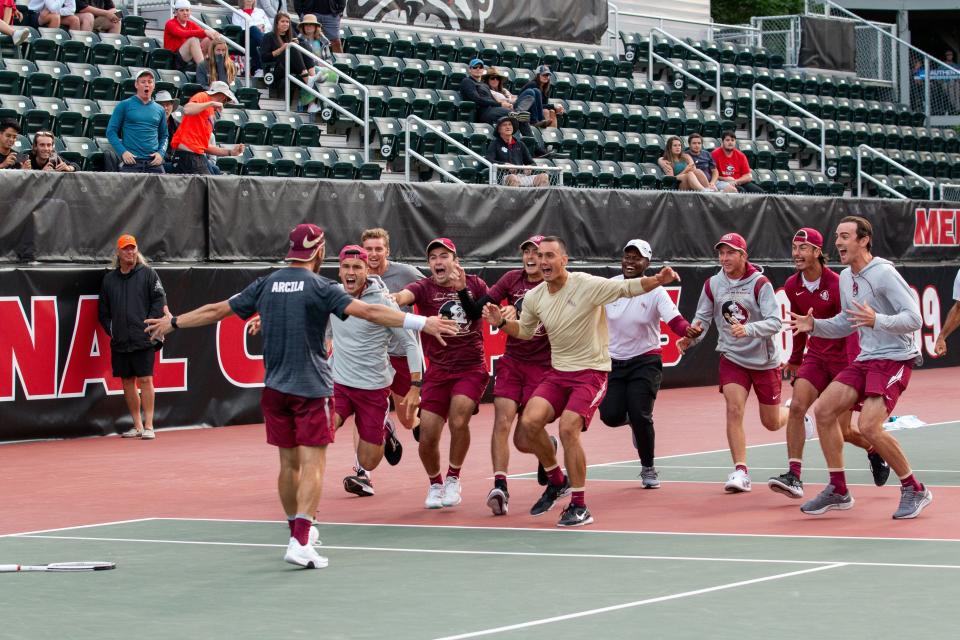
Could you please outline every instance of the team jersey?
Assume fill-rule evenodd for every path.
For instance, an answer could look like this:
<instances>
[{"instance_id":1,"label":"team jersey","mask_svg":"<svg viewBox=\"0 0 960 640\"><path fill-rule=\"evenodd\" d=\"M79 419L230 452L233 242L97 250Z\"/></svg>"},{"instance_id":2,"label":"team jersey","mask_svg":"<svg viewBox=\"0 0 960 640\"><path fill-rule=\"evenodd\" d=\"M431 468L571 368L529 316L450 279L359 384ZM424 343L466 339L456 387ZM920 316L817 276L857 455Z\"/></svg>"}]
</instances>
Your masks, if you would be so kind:
<instances>
[{"instance_id":1,"label":"team jersey","mask_svg":"<svg viewBox=\"0 0 960 640\"><path fill-rule=\"evenodd\" d=\"M480 368L485 369L482 329L482 319L470 320L465 313L455 289L437 285L432 278L425 278L404 287L414 295L414 303L422 315L430 316L438 315L455 320L460 327L457 336L443 336L447 346L442 346L435 337L425 333L422 337L423 348L430 366L449 372L457 372ZM474 299L478 299L487 293L487 285L483 280L472 274L466 275L467 287Z\"/></svg>"},{"instance_id":2,"label":"team jersey","mask_svg":"<svg viewBox=\"0 0 960 640\"><path fill-rule=\"evenodd\" d=\"M805 315L812 308L814 318L824 319L833 317L842 311L840 301L839 274L824 266L816 289L811 291L805 286L802 273L798 272L789 277L783 287L794 313ZM855 334L843 339L831 339L819 337L808 337L807 332L794 335L792 352L788 363L795 365L801 364L804 356L804 349L811 356L833 361L841 361L852 362L860 350Z\"/></svg>"},{"instance_id":3,"label":"team jersey","mask_svg":"<svg viewBox=\"0 0 960 640\"><path fill-rule=\"evenodd\" d=\"M539 282L530 282L522 268L506 272L489 290L487 295L494 303L499 305L502 300L506 300L507 304L515 307L519 316L522 311L524 300L527 293L539 285ZM510 336L507 337L505 355L533 364L549 365L551 361L551 347L545 329L541 323L537 328L530 340L524 340Z\"/></svg>"}]
</instances>

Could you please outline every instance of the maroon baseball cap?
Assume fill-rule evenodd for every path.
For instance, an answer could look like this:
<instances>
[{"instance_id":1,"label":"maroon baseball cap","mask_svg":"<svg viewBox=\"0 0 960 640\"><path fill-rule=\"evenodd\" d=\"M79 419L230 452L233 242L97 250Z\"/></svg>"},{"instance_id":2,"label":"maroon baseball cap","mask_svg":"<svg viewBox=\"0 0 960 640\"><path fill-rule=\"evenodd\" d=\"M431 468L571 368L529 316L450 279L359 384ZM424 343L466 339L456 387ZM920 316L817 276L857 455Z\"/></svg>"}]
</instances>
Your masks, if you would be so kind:
<instances>
[{"instance_id":1,"label":"maroon baseball cap","mask_svg":"<svg viewBox=\"0 0 960 640\"><path fill-rule=\"evenodd\" d=\"M811 228L802 228L798 230L793 238L793 242L800 243L807 243L822 249L823 247L823 238L820 232Z\"/></svg>"},{"instance_id":2,"label":"maroon baseball cap","mask_svg":"<svg viewBox=\"0 0 960 640\"><path fill-rule=\"evenodd\" d=\"M537 248L545 237L542 235L534 235L522 242L519 248L522 252L527 244L532 244Z\"/></svg>"},{"instance_id":3,"label":"maroon baseball cap","mask_svg":"<svg viewBox=\"0 0 960 640\"><path fill-rule=\"evenodd\" d=\"M449 250L455 255L457 255L457 251L453 241L448 238L442 237L430 241L426 247L425 253L428 255L432 249L437 246L441 246Z\"/></svg>"},{"instance_id":4,"label":"maroon baseball cap","mask_svg":"<svg viewBox=\"0 0 960 640\"><path fill-rule=\"evenodd\" d=\"M723 235L715 245L715 250L719 248L720 246L725 244L734 249L741 251L746 254L747 252L747 244L744 238L740 234L734 233L728 233Z\"/></svg>"},{"instance_id":5,"label":"maroon baseball cap","mask_svg":"<svg viewBox=\"0 0 960 640\"><path fill-rule=\"evenodd\" d=\"M322 229L313 224L306 223L297 225L289 234L289 249L285 260L306 262L312 260L317 253L324 245L324 233Z\"/></svg>"},{"instance_id":6,"label":"maroon baseball cap","mask_svg":"<svg viewBox=\"0 0 960 640\"><path fill-rule=\"evenodd\" d=\"M350 245L347 245L342 248L339 254L339 261L342 262L346 259L350 258L359 259L366 262L368 258L368 252L360 246L353 244Z\"/></svg>"}]
</instances>

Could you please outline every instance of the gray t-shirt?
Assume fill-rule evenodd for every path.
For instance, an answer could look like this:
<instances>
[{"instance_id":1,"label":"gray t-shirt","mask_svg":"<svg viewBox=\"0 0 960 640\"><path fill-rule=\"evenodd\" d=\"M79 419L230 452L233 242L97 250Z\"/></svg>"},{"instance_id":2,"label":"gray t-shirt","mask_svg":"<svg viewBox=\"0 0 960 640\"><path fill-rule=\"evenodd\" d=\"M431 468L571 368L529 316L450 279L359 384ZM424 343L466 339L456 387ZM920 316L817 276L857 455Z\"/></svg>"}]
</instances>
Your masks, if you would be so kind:
<instances>
[{"instance_id":1,"label":"gray t-shirt","mask_svg":"<svg viewBox=\"0 0 960 640\"><path fill-rule=\"evenodd\" d=\"M386 271L380 277L390 293L397 293L411 284L425 277L417 268L406 264L389 261ZM404 345L392 336L388 345L388 352L390 356L403 357L406 353ZM401 307L401 311L408 313L412 312L412 306Z\"/></svg>"},{"instance_id":2,"label":"gray t-shirt","mask_svg":"<svg viewBox=\"0 0 960 640\"><path fill-rule=\"evenodd\" d=\"M303 268L287 267L260 278L230 299L229 304L234 313L244 320L259 312L261 317L264 344L265 386L280 392L310 398L333 396L332 378L326 355L325 334L330 313L343 319L347 317L345 309L354 300L333 282Z\"/></svg>"}]
</instances>

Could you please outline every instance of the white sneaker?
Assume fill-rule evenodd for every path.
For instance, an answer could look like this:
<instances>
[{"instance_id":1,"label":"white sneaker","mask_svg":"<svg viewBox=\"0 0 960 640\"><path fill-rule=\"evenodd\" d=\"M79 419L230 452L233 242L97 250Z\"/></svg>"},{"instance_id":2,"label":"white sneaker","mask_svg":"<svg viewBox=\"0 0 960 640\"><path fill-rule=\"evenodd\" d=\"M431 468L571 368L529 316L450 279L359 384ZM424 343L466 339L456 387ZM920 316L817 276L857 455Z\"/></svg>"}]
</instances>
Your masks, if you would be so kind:
<instances>
[{"instance_id":1,"label":"white sneaker","mask_svg":"<svg viewBox=\"0 0 960 640\"><path fill-rule=\"evenodd\" d=\"M141 435L141 439L146 440L154 440L156 437L155 431L152 429L144 429Z\"/></svg>"},{"instance_id":2,"label":"white sneaker","mask_svg":"<svg viewBox=\"0 0 960 640\"><path fill-rule=\"evenodd\" d=\"M445 481L443 489L443 495L441 503L443 507L450 507L458 505L461 503L461 486L459 478L448 476Z\"/></svg>"},{"instance_id":3,"label":"white sneaker","mask_svg":"<svg viewBox=\"0 0 960 640\"><path fill-rule=\"evenodd\" d=\"M729 476L724 488L725 491L733 493L740 492L751 492L751 480L748 474L742 470L736 468Z\"/></svg>"},{"instance_id":4,"label":"white sneaker","mask_svg":"<svg viewBox=\"0 0 960 640\"><path fill-rule=\"evenodd\" d=\"M438 509L443 507L444 486L440 484L431 484L425 502L425 508L430 509Z\"/></svg>"},{"instance_id":5,"label":"white sneaker","mask_svg":"<svg viewBox=\"0 0 960 640\"><path fill-rule=\"evenodd\" d=\"M315 113L321 110L321 105L317 102L313 102L308 105L307 110L308 113Z\"/></svg>"},{"instance_id":6,"label":"white sneaker","mask_svg":"<svg viewBox=\"0 0 960 640\"><path fill-rule=\"evenodd\" d=\"M319 555L315 549L310 545L301 545L295 538L291 538L288 545L284 558L286 562L311 569L318 569L328 567L328 558Z\"/></svg>"},{"instance_id":7,"label":"white sneaker","mask_svg":"<svg viewBox=\"0 0 960 640\"><path fill-rule=\"evenodd\" d=\"M263 69L257 69L253 75L254 78L263 78L264 74Z\"/></svg>"},{"instance_id":8,"label":"white sneaker","mask_svg":"<svg viewBox=\"0 0 960 640\"><path fill-rule=\"evenodd\" d=\"M308 546L320 545L322 544L319 538L319 532L317 528L312 525L309 530L308 539Z\"/></svg>"},{"instance_id":9,"label":"white sneaker","mask_svg":"<svg viewBox=\"0 0 960 640\"><path fill-rule=\"evenodd\" d=\"M139 438L142 436L142 432L134 428L132 428L120 434L122 438Z\"/></svg>"},{"instance_id":10,"label":"white sneaker","mask_svg":"<svg viewBox=\"0 0 960 640\"><path fill-rule=\"evenodd\" d=\"M30 36L29 30L25 28L15 29L12 38L14 45L18 46L22 44L28 40Z\"/></svg>"}]
</instances>

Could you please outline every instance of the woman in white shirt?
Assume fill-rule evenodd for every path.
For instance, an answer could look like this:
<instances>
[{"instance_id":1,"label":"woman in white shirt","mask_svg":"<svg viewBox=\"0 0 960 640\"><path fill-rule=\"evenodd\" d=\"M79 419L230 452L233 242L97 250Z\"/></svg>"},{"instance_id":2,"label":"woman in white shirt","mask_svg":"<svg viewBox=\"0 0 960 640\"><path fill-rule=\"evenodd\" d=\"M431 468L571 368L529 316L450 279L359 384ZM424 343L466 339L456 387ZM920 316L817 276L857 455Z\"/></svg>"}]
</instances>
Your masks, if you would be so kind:
<instances>
[{"instance_id":1,"label":"woman in white shirt","mask_svg":"<svg viewBox=\"0 0 960 640\"><path fill-rule=\"evenodd\" d=\"M256 6L258 0L239 0L239 7L241 11L249 16L250 34L250 47L249 62L251 71L255 77L262 77L262 66L259 51L264 34L271 30L271 21L262 8ZM232 23L242 27L246 26L247 20L236 14L232 14Z\"/></svg>"}]
</instances>

